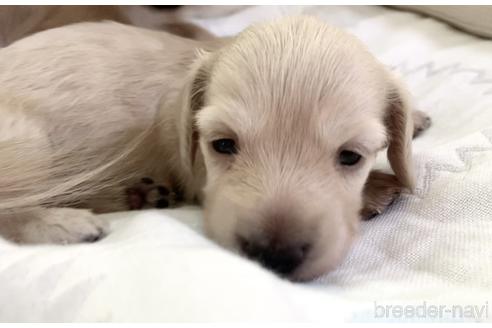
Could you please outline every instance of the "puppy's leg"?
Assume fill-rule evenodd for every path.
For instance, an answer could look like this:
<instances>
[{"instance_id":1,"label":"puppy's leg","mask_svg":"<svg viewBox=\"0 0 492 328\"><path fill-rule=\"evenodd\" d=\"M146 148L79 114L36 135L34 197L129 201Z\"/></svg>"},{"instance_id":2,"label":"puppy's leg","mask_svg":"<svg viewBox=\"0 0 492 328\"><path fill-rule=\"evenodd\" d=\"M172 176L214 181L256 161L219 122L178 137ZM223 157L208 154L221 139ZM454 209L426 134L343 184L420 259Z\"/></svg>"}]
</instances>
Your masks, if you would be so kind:
<instances>
[{"instance_id":1,"label":"puppy's leg","mask_svg":"<svg viewBox=\"0 0 492 328\"><path fill-rule=\"evenodd\" d=\"M404 189L394 175L388 174L375 170L370 173L364 189L364 205L361 214L362 219L367 220L372 218L377 215L382 213L399 195ZM425 113L415 109L412 113L414 125L413 138L417 137L431 126L431 118Z\"/></svg>"},{"instance_id":2,"label":"puppy's leg","mask_svg":"<svg viewBox=\"0 0 492 328\"><path fill-rule=\"evenodd\" d=\"M36 207L24 211L18 212L12 211L0 214L0 235L5 238L12 241L23 244L44 244L48 243L63 244L67 244L85 242L94 242L104 237L107 232L107 228L106 223L88 210L65 208L48 208Z\"/></svg>"},{"instance_id":3,"label":"puppy's leg","mask_svg":"<svg viewBox=\"0 0 492 328\"><path fill-rule=\"evenodd\" d=\"M412 113L414 125L413 138L417 137L431 126L432 122L431 118L425 113L421 111L417 110L413 110Z\"/></svg>"},{"instance_id":4,"label":"puppy's leg","mask_svg":"<svg viewBox=\"0 0 492 328\"><path fill-rule=\"evenodd\" d=\"M364 204L360 214L363 220L368 220L381 213L395 200L404 189L401 184L394 175L388 174L375 170L371 172L364 188L364 197L363 195Z\"/></svg>"},{"instance_id":5,"label":"puppy's leg","mask_svg":"<svg viewBox=\"0 0 492 328\"><path fill-rule=\"evenodd\" d=\"M166 208L175 206L178 201L182 198L169 181L157 182L153 179L149 177L144 177L136 184L126 190L127 202L130 210L152 208Z\"/></svg>"}]
</instances>

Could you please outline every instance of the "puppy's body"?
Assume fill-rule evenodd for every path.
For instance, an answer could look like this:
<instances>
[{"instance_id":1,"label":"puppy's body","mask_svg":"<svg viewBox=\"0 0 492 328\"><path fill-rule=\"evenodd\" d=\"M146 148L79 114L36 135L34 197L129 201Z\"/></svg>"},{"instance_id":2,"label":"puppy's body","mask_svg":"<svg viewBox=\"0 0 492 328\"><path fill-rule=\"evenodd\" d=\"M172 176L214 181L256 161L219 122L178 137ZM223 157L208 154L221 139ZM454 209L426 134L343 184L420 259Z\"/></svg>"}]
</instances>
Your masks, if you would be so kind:
<instances>
[{"instance_id":1,"label":"puppy's body","mask_svg":"<svg viewBox=\"0 0 492 328\"><path fill-rule=\"evenodd\" d=\"M72 184L73 176L52 177L40 184L43 174L51 175L54 162L63 160L63 169L81 176L85 185L88 181L82 175L94 173L91 187L71 186L92 194L97 189L104 187L97 195L90 195L92 200L80 199L80 194L62 195L63 201L82 203L98 212L128 209L122 199L125 193L105 190L105 184L120 182L122 186L128 186L128 181L133 177L171 175L181 182L187 181L180 166L178 141L179 97L192 62L196 59L197 49L208 46L170 35L113 23L88 23L54 30L19 42L2 50L0 54L0 84L2 88L2 115L0 139L3 145L15 140L32 140L37 145L25 155L35 157L36 169L11 176L24 184L21 188L18 181L11 184L25 190L50 190L65 183ZM118 157L122 157L103 172L93 172ZM2 195L2 206L6 207L11 197ZM15 157L2 156L2 161L16 160ZM187 192L188 199L193 197L195 190ZM10 193L9 188L2 188L1 193ZM31 142L18 145L32 147ZM49 201L49 196L41 202ZM186 186L186 190L194 189Z\"/></svg>"},{"instance_id":2,"label":"puppy's body","mask_svg":"<svg viewBox=\"0 0 492 328\"><path fill-rule=\"evenodd\" d=\"M75 214L73 209L52 208L70 206L103 212L129 209L127 189L146 176L182 191L185 201L199 200L204 189L206 232L224 246L238 250L253 258L270 259L266 266L297 279L307 279L337 265L356 232L359 213L366 200L369 214L380 211L400 191L413 185L410 157L413 120L404 92L355 39L314 19L293 18L249 29L236 39L199 42L113 23L88 23L52 30L20 41L0 51L0 114L4 119L0 123L0 205L5 223L0 223L0 230L12 239L27 242L65 241L72 242L97 239L104 225L85 211ZM393 179L383 179L380 173L368 175L376 153L389 141L388 156L396 175ZM362 163L352 170L340 166L338 156L343 149L363 153ZM239 149L237 154L216 153L212 147L216 140L233 140ZM373 179L377 179L377 187L371 188Z\"/></svg>"}]
</instances>

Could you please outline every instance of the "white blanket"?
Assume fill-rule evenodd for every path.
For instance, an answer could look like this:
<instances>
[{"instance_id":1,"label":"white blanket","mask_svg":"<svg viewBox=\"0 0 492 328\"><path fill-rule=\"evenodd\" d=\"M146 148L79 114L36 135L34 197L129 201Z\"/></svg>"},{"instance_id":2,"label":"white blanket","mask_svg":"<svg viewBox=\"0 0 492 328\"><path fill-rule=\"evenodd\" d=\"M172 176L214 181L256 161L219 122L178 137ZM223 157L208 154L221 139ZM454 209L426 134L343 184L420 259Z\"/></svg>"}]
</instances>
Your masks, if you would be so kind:
<instances>
[{"instance_id":1,"label":"white blanket","mask_svg":"<svg viewBox=\"0 0 492 328\"><path fill-rule=\"evenodd\" d=\"M419 107L431 115L434 123L430 130L414 142L414 161L417 173L417 193L402 197L382 215L362 225L361 234L344 263L336 270L309 284L294 284L280 279L257 265L220 248L202 236L200 225L200 210L192 207L173 210L135 212L107 215L112 222L112 233L96 244L68 246L37 246L21 247L0 241L0 321L343 321L492 321L492 302L488 304L492 289L492 112L492 42L462 33L434 20L381 7L304 7L269 7L248 7L224 17L194 20L219 35L235 34L251 23L289 14L311 14L352 31L385 63L400 72L414 96Z\"/></svg>"}]
</instances>

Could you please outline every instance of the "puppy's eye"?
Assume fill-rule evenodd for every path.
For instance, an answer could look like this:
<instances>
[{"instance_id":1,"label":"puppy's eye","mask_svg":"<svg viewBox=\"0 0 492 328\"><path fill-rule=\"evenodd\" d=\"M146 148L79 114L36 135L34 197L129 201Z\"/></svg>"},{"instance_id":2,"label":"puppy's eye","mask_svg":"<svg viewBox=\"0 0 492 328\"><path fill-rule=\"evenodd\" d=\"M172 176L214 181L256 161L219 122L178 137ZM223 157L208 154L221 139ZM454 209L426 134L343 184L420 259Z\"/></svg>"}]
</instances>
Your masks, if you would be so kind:
<instances>
[{"instance_id":1,"label":"puppy's eye","mask_svg":"<svg viewBox=\"0 0 492 328\"><path fill-rule=\"evenodd\" d=\"M339 163L342 165L347 166L351 166L355 165L359 162L362 157L360 154L351 151L345 150L344 150L340 152L339 157Z\"/></svg>"},{"instance_id":2,"label":"puppy's eye","mask_svg":"<svg viewBox=\"0 0 492 328\"><path fill-rule=\"evenodd\" d=\"M211 143L215 151L219 153L229 155L236 154L237 152L235 141L232 139L217 139L219 140L215 140Z\"/></svg>"}]
</instances>

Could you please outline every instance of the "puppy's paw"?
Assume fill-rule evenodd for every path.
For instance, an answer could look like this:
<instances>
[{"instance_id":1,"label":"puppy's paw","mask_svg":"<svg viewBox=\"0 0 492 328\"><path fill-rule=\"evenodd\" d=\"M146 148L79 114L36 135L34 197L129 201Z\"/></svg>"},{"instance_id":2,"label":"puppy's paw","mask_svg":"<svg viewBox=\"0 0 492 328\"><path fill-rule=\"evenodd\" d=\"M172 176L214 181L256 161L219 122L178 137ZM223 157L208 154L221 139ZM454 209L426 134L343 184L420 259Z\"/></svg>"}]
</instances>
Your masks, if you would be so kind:
<instances>
[{"instance_id":1,"label":"puppy's paw","mask_svg":"<svg viewBox=\"0 0 492 328\"><path fill-rule=\"evenodd\" d=\"M178 197L175 191L172 190L169 183L162 183L158 184L152 179L148 177L143 177L140 182L126 190L127 199L128 205L131 210L137 209L158 208L168 208L176 205Z\"/></svg>"},{"instance_id":2,"label":"puppy's paw","mask_svg":"<svg viewBox=\"0 0 492 328\"><path fill-rule=\"evenodd\" d=\"M33 212L19 213L19 220L13 240L18 243L35 244L44 244L48 243L63 244L67 244L91 242L95 242L105 237L108 231L106 223L88 210L65 208L53 208L51 209L42 209Z\"/></svg>"},{"instance_id":3,"label":"puppy's paw","mask_svg":"<svg viewBox=\"0 0 492 328\"><path fill-rule=\"evenodd\" d=\"M370 174L365 186L363 198L364 202L363 207L360 213L363 220L369 220L380 214L398 198L400 194L404 189L394 175L384 173L377 171L372 171Z\"/></svg>"},{"instance_id":4,"label":"puppy's paw","mask_svg":"<svg viewBox=\"0 0 492 328\"><path fill-rule=\"evenodd\" d=\"M414 125L413 136L413 138L417 137L430 127L432 123L430 116L423 112L418 110L414 110L412 113Z\"/></svg>"}]
</instances>

